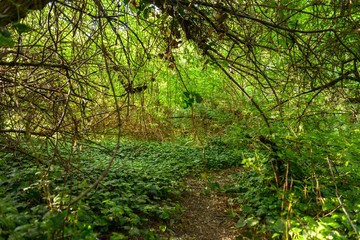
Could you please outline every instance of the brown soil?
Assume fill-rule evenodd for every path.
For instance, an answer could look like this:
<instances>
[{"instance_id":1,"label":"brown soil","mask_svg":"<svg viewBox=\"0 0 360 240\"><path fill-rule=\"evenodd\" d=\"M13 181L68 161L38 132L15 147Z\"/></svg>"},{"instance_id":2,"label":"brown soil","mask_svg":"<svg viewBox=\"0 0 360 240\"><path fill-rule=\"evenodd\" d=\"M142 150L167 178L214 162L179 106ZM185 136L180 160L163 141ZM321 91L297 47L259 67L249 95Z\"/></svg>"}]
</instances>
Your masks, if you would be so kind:
<instances>
[{"instance_id":1,"label":"brown soil","mask_svg":"<svg viewBox=\"0 0 360 240\"><path fill-rule=\"evenodd\" d=\"M234 227L236 223L236 217L238 208L231 203L231 198L225 194L221 189L228 184L234 183L230 176L242 170L239 168L232 168L219 171L202 174L197 177L189 177L187 180L187 189L183 194L180 200L180 204L186 209L179 218L181 219L172 226L173 233L170 239L173 240L235 240L240 233L241 230Z\"/></svg>"}]
</instances>

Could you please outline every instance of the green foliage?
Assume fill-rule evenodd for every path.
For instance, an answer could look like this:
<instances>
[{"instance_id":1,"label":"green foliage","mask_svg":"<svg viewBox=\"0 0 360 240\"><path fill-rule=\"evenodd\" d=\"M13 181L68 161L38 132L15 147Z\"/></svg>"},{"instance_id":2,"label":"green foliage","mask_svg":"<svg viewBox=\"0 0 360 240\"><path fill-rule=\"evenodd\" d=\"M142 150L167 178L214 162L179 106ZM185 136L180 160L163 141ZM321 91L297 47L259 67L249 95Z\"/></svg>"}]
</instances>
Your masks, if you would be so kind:
<instances>
[{"instance_id":1,"label":"green foliage","mask_svg":"<svg viewBox=\"0 0 360 240\"><path fill-rule=\"evenodd\" d=\"M28 25L17 22L12 24L15 29L19 34L27 32L29 32L31 29Z\"/></svg>"},{"instance_id":2,"label":"green foliage","mask_svg":"<svg viewBox=\"0 0 360 240\"><path fill-rule=\"evenodd\" d=\"M281 212L280 206L281 204L281 200L278 195L276 189L273 188L270 180L265 178L255 170L248 170L237 174L234 178L237 182L232 186L227 186L226 192L232 194L233 201L240 204L240 208L239 219L236 225L237 228L244 228L243 238L249 235L255 237L256 235L261 236L271 230L267 228L276 228L280 227L275 224Z\"/></svg>"},{"instance_id":3,"label":"green foliage","mask_svg":"<svg viewBox=\"0 0 360 240\"><path fill-rule=\"evenodd\" d=\"M197 103L201 103L203 100L202 96L198 93L189 91L185 91L187 92L183 92L184 97L183 100L183 104L185 109L189 107L192 107L195 102Z\"/></svg>"},{"instance_id":4,"label":"green foliage","mask_svg":"<svg viewBox=\"0 0 360 240\"><path fill-rule=\"evenodd\" d=\"M14 47L15 43L15 42L11 33L8 29L4 28L0 28L0 47L9 48L10 48ZM13 22L15 23L12 23L12 28L15 29L18 34L29 32L31 29L28 25L17 22Z\"/></svg>"},{"instance_id":5,"label":"green foliage","mask_svg":"<svg viewBox=\"0 0 360 240\"><path fill-rule=\"evenodd\" d=\"M243 159L244 165L249 169L235 176L237 182L234 186L229 186L227 191L233 195L234 200L240 204L240 215L237 227L244 228L243 237L256 236L261 237L265 236L279 239L288 235L293 239L356 239L356 233L350 224L346 214L358 230L360 205L358 194L359 190L360 175L353 169L359 169L359 160L353 156L358 156L360 150L358 146L359 132L356 125L344 128L312 129L294 136L279 128L269 139L269 143L255 145L257 154ZM281 163L281 169L276 169L275 160ZM333 178L329 167L330 163L332 169L336 169ZM346 211L344 212L338 199L340 197ZM275 179L274 174L278 174Z\"/></svg>"},{"instance_id":6,"label":"green foliage","mask_svg":"<svg viewBox=\"0 0 360 240\"><path fill-rule=\"evenodd\" d=\"M97 188L95 192L68 210L67 205L71 196L75 196L85 189L97 177L109 160L114 146L112 141L100 143L90 143L85 146L83 151L78 153L78 162L73 164L86 166L81 169L81 174L74 172L65 179L66 173L54 164L49 172L36 165L33 160L20 155L2 154L1 166L1 195L0 210L2 217L0 224L0 234L1 238L18 239L44 239L62 236L67 236L73 239L92 239L96 235L106 235L114 231L112 239L121 239L121 236L149 236L149 240L155 234L155 230L148 230L149 219L163 222L170 225L174 220L175 214L182 209L171 200L177 197L182 189L181 179L199 164L199 151L192 148L186 148L168 143L152 143L129 141L121 143L121 149L116 158L116 162L107 177ZM47 183L50 183L50 195L52 211L46 200L48 196L44 192ZM44 182L44 174L48 174L48 181ZM62 149L64 155L69 150Z\"/></svg>"},{"instance_id":7,"label":"green foliage","mask_svg":"<svg viewBox=\"0 0 360 240\"><path fill-rule=\"evenodd\" d=\"M242 159L244 155L247 155L246 150L241 149L241 146L235 145L225 139L217 138L211 138L208 142L205 148L206 160L206 164L207 168L212 169L219 169L232 167L237 166L242 166Z\"/></svg>"},{"instance_id":8,"label":"green foliage","mask_svg":"<svg viewBox=\"0 0 360 240\"><path fill-rule=\"evenodd\" d=\"M0 237L12 239L47 239L59 235L80 239L90 239L108 236L112 239L135 239L141 236L146 236L150 239L156 239L157 233L168 230L177 219L176 215L182 209L175 201L183 189L182 178L191 172L200 170L202 166L202 148L190 147L182 144L134 141L122 141L114 164L105 180L88 196L68 209L67 205L71 199L89 186L100 174L110 159L115 145L112 140L103 140L98 142L88 141L80 143L82 150L72 151L72 147L65 145L59 148L62 158L69 157L73 158L73 168L70 175L54 164L48 169L36 163L35 159L45 159L51 152L37 141L28 144L27 148L39 151L31 155L1 153L1 191L0 212L3 217L0 222ZM247 169L234 175L235 184L231 184L221 187L215 182L208 186L213 191L220 190L232 197L231 201L240 207L236 227L243 229L242 238L278 238L288 235L295 239L350 239L356 236L344 215L334 190L336 185L342 200L350 218L357 227L360 211L360 204L358 198L360 175L354 170L360 166L357 157L359 153L358 145L349 143L357 142L360 134L356 127L342 131L335 129L324 131L315 130L311 132L292 136L280 129L269 138L278 148L272 148L252 136L251 129L244 130L240 127L233 126L225 136L209 139L205 148L207 167L213 169L244 165ZM272 166L275 159L291 166L287 179L279 175L276 182ZM329 174L326 158L331 159L331 164L336 170L335 183ZM46 186L50 187L49 196L46 192Z\"/></svg>"},{"instance_id":9,"label":"green foliage","mask_svg":"<svg viewBox=\"0 0 360 240\"><path fill-rule=\"evenodd\" d=\"M0 31L0 47L14 47L15 43L11 36L10 32L7 30L2 30L4 31Z\"/></svg>"},{"instance_id":10,"label":"green foliage","mask_svg":"<svg viewBox=\"0 0 360 240\"><path fill-rule=\"evenodd\" d=\"M20 154L2 153L1 162L1 194L0 211L3 217L0 223L0 237L14 239L44 239L61 236L66 236L76 239L92 239L95 235L104 236L111 234L111 239L131 239L137 236L148 236L148 239L155 239L156 233L164 231L174 223L181 208L176 201L184 187L182 183L183 178L191 172L200 170L202 158L202 149L171 143L145 142L130 140L121 142L114 164L104 181L90 195L68 209L67 205L71 198L79 194L91 184L100 174L110 159L115 146L113 140L104 140L100 142L87 141L83 143L80 151L72 152L72 147L67 145L62 146L59 150L63 158L69 157L73 159L73 168L70 175L55 163L48 170L37 164L34 157L45 159L52 153L39 141L35 141L33 146L44 146L35 148L30 147L31 142L25 147L36 151L32 157ZM219 140L212 140L206 148L209 168L223 168L240 164L241 160L239 155ZM75 170L81 168L81 173ZM153 225L154 221L161 223Z\"/></svg>"}]
</instances>

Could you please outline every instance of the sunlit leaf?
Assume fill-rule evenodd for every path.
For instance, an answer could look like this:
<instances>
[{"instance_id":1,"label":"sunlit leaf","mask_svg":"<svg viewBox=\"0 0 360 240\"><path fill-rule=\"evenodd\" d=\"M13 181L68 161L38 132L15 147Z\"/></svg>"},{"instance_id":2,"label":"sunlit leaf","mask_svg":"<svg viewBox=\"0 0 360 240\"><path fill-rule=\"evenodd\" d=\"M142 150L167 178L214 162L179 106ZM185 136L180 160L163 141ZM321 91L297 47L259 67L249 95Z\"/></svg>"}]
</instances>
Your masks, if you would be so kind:
<instances>
[{"instance_id":1,"label":"sunlit leaf","mask_svg":"<svg viewBox=\"0 0 360 240\"><path fill-rule=\"evenodd\" d=\"M246 222L244 218L242 217L240 217L235 226L237 228L241 228L245 226L246 224Z\"/></svg>"},{"instance_id":2,"label":"sunlit leaf","mask_svg":"<svg viewBox=\"0 0 360 240\"><path fill-rule=\"evenodd\" d=\"M245 220L247 226L252 227L258 224L259 224L259 220L253 217L251 217Z\"/></svg>"}]
</instances>

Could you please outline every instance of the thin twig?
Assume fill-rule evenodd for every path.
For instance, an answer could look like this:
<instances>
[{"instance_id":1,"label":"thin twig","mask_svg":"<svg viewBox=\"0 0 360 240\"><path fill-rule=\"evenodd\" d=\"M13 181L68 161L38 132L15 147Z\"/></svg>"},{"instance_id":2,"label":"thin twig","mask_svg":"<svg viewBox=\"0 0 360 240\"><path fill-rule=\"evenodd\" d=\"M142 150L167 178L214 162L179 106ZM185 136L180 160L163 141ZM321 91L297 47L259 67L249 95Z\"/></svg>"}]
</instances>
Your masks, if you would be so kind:
<instances>
[{"instance_id":1,"label":"thin twig","mask_svg":"<svg viewBox=\"0 0 360 240\"><path fill-rule=\"evenodd\" d=\"M344 205L341 200L341 196L339 195L337 186L334 174L332 167L332 166L328 157L326 159L328 163L331 175L334 183L335 191L336 196L339 203L347 219L347 220L351 226L355 233L357 237L360 237L355 225L353 223L347 211L344 206Z\"/></svg>"}]
</instances>

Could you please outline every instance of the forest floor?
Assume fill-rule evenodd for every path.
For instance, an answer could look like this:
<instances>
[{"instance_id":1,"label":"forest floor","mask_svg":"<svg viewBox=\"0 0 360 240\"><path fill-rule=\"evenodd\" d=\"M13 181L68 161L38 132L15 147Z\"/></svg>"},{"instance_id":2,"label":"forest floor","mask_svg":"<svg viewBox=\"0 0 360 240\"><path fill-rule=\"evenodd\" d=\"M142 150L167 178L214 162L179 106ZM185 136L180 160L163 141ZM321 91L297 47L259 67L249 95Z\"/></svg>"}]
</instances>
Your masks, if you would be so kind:
<instances>
[{"instance_id":1,"label":"forest floor","mask_svg":"<svg viewBox=\"0 0 360 240\"><path fill-rule=\"evenodd\" d=\"M235 240L236 236L240 234L241 230L234 227L236 223L238 213L236 212L239 208L231 201L231 197L225 193L226 186L234 183L232 176L242 170L238 167L204 173L199 177L188 177L186 181L187 187L185 191L180 199L180 203L185 209L177 222L172 227L173 232L171 240Z\"/></svg>"}]
</instances>

